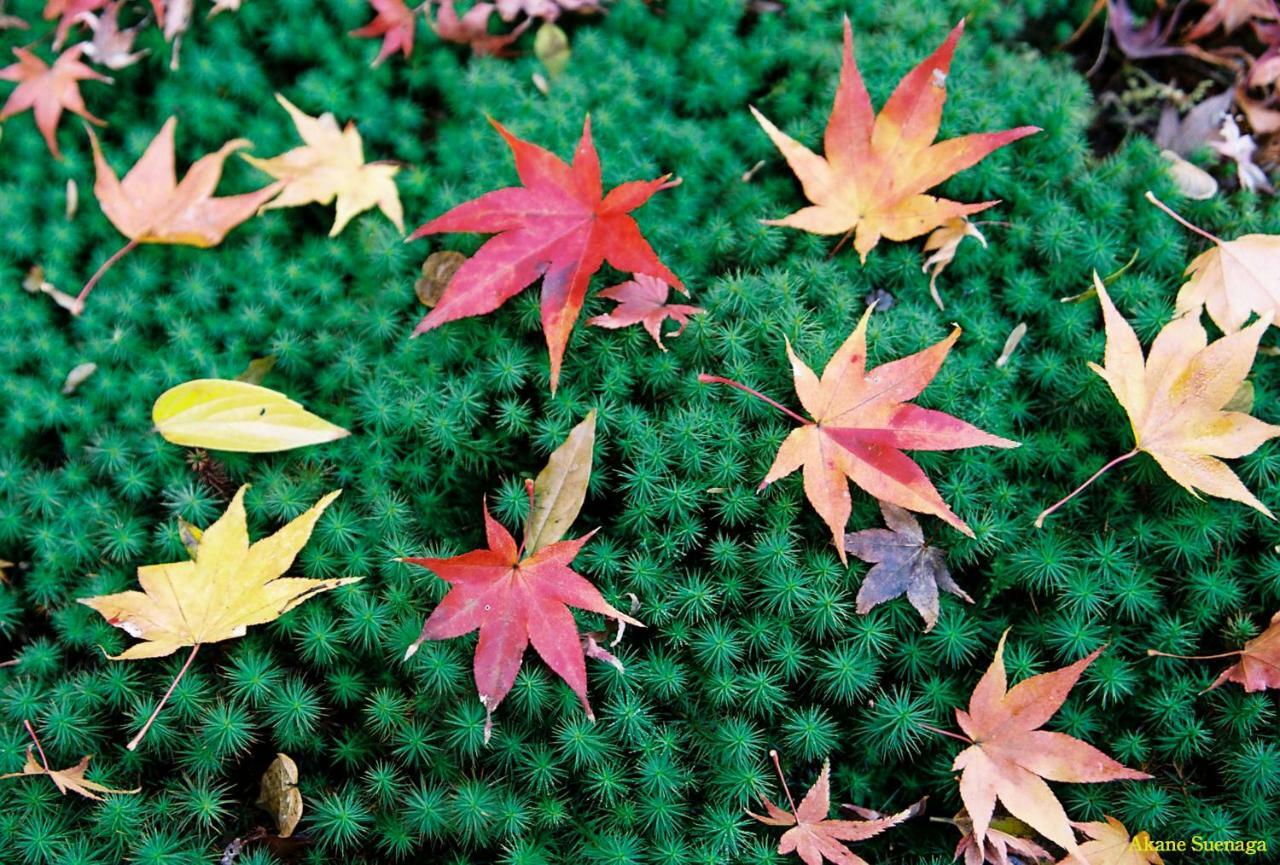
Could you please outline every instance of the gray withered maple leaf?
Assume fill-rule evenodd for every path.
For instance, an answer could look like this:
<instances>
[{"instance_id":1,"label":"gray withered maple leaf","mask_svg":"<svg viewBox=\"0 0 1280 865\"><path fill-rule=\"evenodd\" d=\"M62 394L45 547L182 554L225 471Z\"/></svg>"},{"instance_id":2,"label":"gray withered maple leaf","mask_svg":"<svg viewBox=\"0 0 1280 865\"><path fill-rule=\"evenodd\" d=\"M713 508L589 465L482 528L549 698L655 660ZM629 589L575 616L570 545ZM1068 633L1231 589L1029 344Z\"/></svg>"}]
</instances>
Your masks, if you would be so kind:
<instances>
[{"instance_id":1,"label":"gray withered maple leaf","mask_svg":"<svg viewBox=\"0 0 1280 865\"><path fill-rule=\"evenodd\" d=\"M939 588L973 603L972 599L952 578L946 565L946 553L940 548L926 545L920 523L910 512L893 504L881 502L881 509L887 529L869 529L845 535L844 549L864 562L875 563L866 575L856 599L856 612L862 616L881 603L905 594L912 605L924 619L927 632L933 628L939 615Z\"/></svg>"}]
</instances>

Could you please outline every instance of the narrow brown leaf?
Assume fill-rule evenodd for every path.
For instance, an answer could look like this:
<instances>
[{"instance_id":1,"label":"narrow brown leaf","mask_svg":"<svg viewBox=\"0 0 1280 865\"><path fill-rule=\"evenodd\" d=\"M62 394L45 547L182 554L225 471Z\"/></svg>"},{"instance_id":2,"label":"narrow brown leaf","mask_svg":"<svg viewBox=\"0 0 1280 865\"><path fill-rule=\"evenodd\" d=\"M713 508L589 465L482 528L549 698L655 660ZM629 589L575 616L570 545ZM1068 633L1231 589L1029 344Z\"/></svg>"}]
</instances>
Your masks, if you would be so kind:
<instances>
[{"instance_id":1,"label":"narrow brown leaf","mask_svg":"<svg viewBox=\"0 0 1280 865\"><path fill-rule=\"evenodd\" d=\"M547 464L534 481L532 491L533 499L523 538L524 556L531 556L539 550L562 539L580 511L585 499L591 468L596 426L596 414L593 409L569 434L564 442L551 455Z\"/></svg>"}]
</instances>

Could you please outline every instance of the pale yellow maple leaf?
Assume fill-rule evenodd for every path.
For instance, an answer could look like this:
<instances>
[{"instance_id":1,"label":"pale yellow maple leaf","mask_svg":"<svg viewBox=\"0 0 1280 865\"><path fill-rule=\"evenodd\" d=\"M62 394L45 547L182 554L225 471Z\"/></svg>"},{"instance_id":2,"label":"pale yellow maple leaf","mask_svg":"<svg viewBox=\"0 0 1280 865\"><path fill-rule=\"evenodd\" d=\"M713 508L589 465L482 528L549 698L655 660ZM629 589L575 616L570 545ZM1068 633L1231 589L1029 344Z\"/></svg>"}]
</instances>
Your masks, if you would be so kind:
<instances>
[{"instance_id":1,"label":"pale yellow maple leaf","mask_svg":"<svg viewBox=\"0 0 1280 865\"><path fill-rule=\"evenodd\" d=\"M1152 456L1167 475L1194 495L1204 494L1245 503L1272 518L1272 512L1249 491L1222 459L1246 456L1268 440L1280 435L1280 427L1229 409L1252 367L1261 336L1271 322L1269 313L1249 326L1210 343L1197 315L1183 315L1161 328L1145 358L1135 332L1113 304L1102 281L1094 274L1095 288L1103 310L1106 339L1104 365L1090 363L1090 367L1105 380L1130 420L1135 440L1134 449L1110 462L1068 497L1048 509L1036 520L1036 525L1108 469L1143 452Z\"/></svg>"},{"instance_id":2,"label":"pale yellow maple leaf","mask_svg":"<svg viewBox=\"0 0 1280 865\"><path fill-rule=\"evenodd\" d=\"M325 205L336 201L335 221L328 235L337 236L353 217L376 206L403 232L403 210L394 178L400 169L399 165L387 162L365 163L362 139L353 122L341 129L331 112L315 117L305 114L278 93L275 98L290 115L304 144L274 158L263 159L241 154L243 159L285 184L278 196L263 206L262 210L302 206L314 203Z\"/></svg>"},{"instance_id":3,"label":"pale yellow maple leaf","mask_svg":"<svg viewBox=\"0 0 1280 865\"><path fill-rule=\"evenodd\" d=\"M361 579L357 578L308 579L282 576L307 541L319 517L341 491L332 492L274 534L250 544L243 501L247 486L240 487L224 514L194 540L194 560L138 567L138 577L142 590L78 599L97 611L112 624L143 640L110 660L130 660L164 657L185 646L193 649L173 685L187 671L200 645L241 637L250 626L269 622L318 594ZM163 698L145 727L129 746L134 748L164 703Z\"/></svg>"}]
</instances>

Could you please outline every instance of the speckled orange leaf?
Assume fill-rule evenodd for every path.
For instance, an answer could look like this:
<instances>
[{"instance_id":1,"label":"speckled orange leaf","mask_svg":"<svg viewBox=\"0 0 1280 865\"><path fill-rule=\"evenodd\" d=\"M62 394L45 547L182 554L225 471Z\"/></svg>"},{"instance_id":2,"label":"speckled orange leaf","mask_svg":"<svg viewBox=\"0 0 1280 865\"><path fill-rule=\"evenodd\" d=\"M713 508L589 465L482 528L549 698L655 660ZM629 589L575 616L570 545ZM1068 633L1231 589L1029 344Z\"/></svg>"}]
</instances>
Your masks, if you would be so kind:
<instances>
[{"instance_id":1,"label":"speckled orange leaf","mask_svg":"<svg viewBox=\"0 0 1280 865\"><path fill-rule=\"evenodd\" d=\"M985 210L998 202L960 203L924 194L927 190L980 161L996 149L1039 131L1038 127L1026 126L1000 132L974 134L935 143L947 94L947 79L955 46L963 30L963 20L934 53L904 77L877 116L854 59L851 27L847 17L844 23L844 50L840 82L824 137L824 156L819 156L778 129L755 108L750 109L800 181L811 205L784 218L766 222L826 235L855 233L854 246L863 260L880 239L905 240L925 234L950 220Z\"/></svg>"}]
</instances>

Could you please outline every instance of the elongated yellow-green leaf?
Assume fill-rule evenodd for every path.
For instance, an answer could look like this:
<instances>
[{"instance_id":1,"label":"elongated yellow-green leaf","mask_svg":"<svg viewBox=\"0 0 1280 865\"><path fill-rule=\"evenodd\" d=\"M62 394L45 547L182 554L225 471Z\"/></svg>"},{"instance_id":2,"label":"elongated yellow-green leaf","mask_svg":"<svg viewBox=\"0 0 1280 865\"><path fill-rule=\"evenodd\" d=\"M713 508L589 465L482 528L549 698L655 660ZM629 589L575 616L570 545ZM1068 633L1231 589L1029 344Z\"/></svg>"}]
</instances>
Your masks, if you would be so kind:
<instances>
[{"instance_id":1,"label":"elongated yellow-green leaf","mask_svg":"<svg viewBox=\"0 0 1280 865\"><path fill-rule=\"evenodd\" d=\"M247 452L274 452L331 441L349 435L347 431L304 410L302 406L280 393L258 385L233 380L200 379L183 383L167 391L158 398L153 408L153 421L156 428L165 439L176 444L217 450Z\"/></svg>"},{"instance_id":2,"label":"elongated yellow-green leaf","mask_svg":"<svg viewBox=\"0 0 1280 865\"><path fill-rule=\"evenodd\" d=\"M569 434L566 439L551 455L547 464L534 481L532 506L525 528L523 547L525 556L562 539L577 516L584 502L591 470L596 424L596 415L593 409Z\"/></svg>"}]
</instances>

